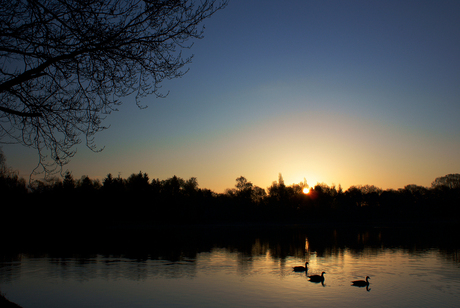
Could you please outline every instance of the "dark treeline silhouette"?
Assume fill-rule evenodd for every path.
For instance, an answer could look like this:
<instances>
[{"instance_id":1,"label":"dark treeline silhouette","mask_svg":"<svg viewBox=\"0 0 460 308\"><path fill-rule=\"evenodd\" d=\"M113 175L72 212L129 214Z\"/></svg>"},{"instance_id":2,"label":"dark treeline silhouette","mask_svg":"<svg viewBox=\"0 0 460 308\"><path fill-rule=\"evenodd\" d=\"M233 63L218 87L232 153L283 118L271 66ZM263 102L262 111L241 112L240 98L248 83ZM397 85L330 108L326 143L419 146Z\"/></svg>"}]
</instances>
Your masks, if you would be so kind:
<instances>
[{"instance_id":1,"label":"dark treeline silhouette","mask_svg":"<svg viewBox=\"0 0 460 308\"><path fill-rule=\"evenodd\" d=\"M281 176L266 190L255 185L242 176L236 179L235 187L219 193L199 187L197 179L193 177L187 180L174 176L165 180L152 179L145 173L132 174L127 178L115 177L109 174L101 181L84 176L77 180L68 171L63 179L56 178L45 181L35 181L29 184L5 166L2 155L0 178L0 192L3 198L2 207L3 225L10 227L26 226L41 229L49 227L70 227L113 226L130 223L139 225L146 224L260 223L280 223L313 224L336 223L427 222L438 222L457 221L460 216L460 174L451 174L435 179L430 188L410 184L399 190L384 190L371 185L353 186L344 191L340 187L318 184L311 188L308 194L303 194L303 188L308 187L307 182L286 186Z\"/></svg>"}]
</instances>

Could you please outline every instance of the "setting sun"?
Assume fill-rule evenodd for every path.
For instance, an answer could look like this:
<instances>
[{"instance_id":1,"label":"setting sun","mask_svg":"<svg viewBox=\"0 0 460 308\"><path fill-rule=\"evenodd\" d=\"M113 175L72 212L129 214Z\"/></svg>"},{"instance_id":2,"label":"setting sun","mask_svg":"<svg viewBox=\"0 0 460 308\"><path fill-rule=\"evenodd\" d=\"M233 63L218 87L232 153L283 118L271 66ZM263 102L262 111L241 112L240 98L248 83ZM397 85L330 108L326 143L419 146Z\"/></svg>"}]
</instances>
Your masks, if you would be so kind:
<instances>
[{"instance_id":1,"label":"setting sun","mask_svg":"<svg viewBox=\"0 0 460 308\"><path fill-rule=\"evenodd\" d=\"M304 189L303 187L303 192L304 194L308 194L309 192L309 188L305 187Z\"/></svg>"}]
</instances>

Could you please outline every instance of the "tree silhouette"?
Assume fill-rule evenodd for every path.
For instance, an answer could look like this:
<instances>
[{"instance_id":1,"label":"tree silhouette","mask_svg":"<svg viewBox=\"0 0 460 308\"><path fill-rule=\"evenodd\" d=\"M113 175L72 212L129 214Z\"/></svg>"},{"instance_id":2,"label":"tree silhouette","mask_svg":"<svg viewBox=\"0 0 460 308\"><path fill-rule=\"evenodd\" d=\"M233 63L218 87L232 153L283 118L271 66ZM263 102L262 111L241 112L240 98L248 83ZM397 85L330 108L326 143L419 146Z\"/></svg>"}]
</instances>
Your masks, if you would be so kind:
<instances>
[{"instance_id":1,"label":"tree silhouette","mask_svg":"<svg viewBox=\"0 0 460 308\"><path fill-rule=\"evenodd\" d=\"M234 187L221 194L199 187L197 178L193 177L186 180L176 176L163 180L156 179L150 180L146 173L133 173L126 179L108 174L102 182L83 176L76 181L70 172L66 172L64 179L57 177L34 181L27 186L25 181L7 166L5 157L0 148L0 192L5 201L14 199L14 202L3 202L0 207L5 218L0 225L5 230L19 226L51 231L57 228L61 230L96 230L100 228L130 225L149 226L171 224L178 225L236 223L250 224L255 223L327 224L334 223L353 225L391 223L412 223L435 224L456 223L460 220L460 188L455 184L458 176L454 175L438 178L432 183L439 183L430 188L410 184L401 189L389 189L384 191L372 185L351 186L344 192L340 186L329 186L323 183L317 183L307 195L302 192L306 182L287 186L281 176L266 191L250 182L243 176L238 177Z\"/></svg>"},{"instance_id":2,"label":"tree silhouette","mask_svg":"<svg viewBox=\"0 0 460 308\"><path fill-rule=\"evenodd\" d=\"M278 182L274 181L270 187L268 189L268 194L270 198L276 199L277 202L284 202L287 198L289 191L284 182L284 180L281 174L279 174L278 181Z\"/></svg>"},{"instance_id":3,"label":"tree silhouette","mask_svg":"<svg viewBox=\"0 0 460 308\"><path fill-rule=\"evenodd\" d=\"M199 190L198 186L199 188L198 182L196 177L191 177L189 180L185 181L183 188L184 188L184 193L187 197L191 198L195 197Z\"/></svg>"},{"instance_id":4,"label":"tree silhouette","mask_svg":"<svg viewBox=\"0 0 460 308\"><path fill-rule=\"evenodd\" d=\"M142 97L151 94L161 97L165 95L159 91L162 80L180 77L185 73L184 66L190 63L191 57L182 56L181 49L191 47L189 40L202 38L204 32L199 26L202 21L227 5L225 0L218 3L214 0L191 1L187 0L109 0L105 1L95 0L13 0L1 2L0 10L0 109L0 137L2 142L14 142L36 149L39 157L39 166L48 174L62 167L75 153L75 145L81 143L80 134L85 136L87 146L94 151L98 150L94 143L94 135L105 128L102 123L105 116L116 109L120 98L134 94L138 107Z\"/></svg>"},{"instance_id":5,"label":"tree silhouette","mask_svg":"<svg viewBox=\"0 0 460 308\"><path fill-rule=\"evenodd\" d=\"M17 197L23 195L27 192L26 183L24 179L19 177L18 173L13 171L7 166L6 162L6 158L1 148L0 149L0 194L6 204L12 197Z\"/></svg>"},{"instance_id":6,"label":"tree silhouette","mask_svg":"<svg viewBox=\"0 0 460 308\"><path fill-rule=\"evenodd\" d=\"M460 174L448 174L448 175L441 177L436 178L432 183L432 188L438 188L442 186L445 186L449 188L460 188Z\"/></svg>"}]
</instances>

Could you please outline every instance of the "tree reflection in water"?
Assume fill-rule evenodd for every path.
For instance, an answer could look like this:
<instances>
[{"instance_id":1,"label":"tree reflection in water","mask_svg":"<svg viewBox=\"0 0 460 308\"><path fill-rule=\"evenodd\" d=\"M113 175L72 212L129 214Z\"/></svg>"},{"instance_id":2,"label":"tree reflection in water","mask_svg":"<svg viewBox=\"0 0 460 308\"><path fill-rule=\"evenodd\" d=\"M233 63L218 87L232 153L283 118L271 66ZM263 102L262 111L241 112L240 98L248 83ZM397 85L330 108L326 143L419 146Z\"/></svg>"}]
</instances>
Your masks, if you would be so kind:
<instances>
[{"instance_id":1,"label":"tree reflection in water","mask_svg":"<svg viewBox=\"0 0 460 308\"><path fill-rule=\"evenodd\" d=\"M78 236L56 243L52 237L38 240L31 236L28 242L11 243L0 253L0 261L20 261L24 257L47 257L48 261L65 267L68 262L76 262L82 266L88 266L98 261L98 256L103 257L108 266L115 267L116 260L132 261L138 272L142 272L143 260L164 260L169 275L176 276L179 268L193 276L192 268L199 254L212 252L216 249L224 249L229 252L237 253L242 272L249 268L254 257L265 256L280 263L280 267L287 266L292 269L295 264L286 264L292 260L297 263L311 261L312 254L317 258L343 255L345 248L353 255L378 255L388 249L398 248L410 253L422 253L434 248L446 259L459 264L458 251L459 239L450 237L444 235L457 233L443 228L326 228L313 228L297 226L228 226L212 227L205 226L201 227L166 227L140 231L134 230L119 230L104 235L103 240L100 234L93 234L80 237Z\"/></svg>"},{"instance_id":2,"label":"tree reflection in water","mask_svg":"<svg viewBox=\"0 0 460 308\"><path fill-rule=\"evenodd\" d=\"M14 297L14 291L29 294L30 301L37 300L36 296L62 285L68 287L65 300L76 300L89 290L98 296L96 300L115 300L113 294L123 293L123 299L133 300L141 292L144 306L161 306L161 301L175 301L175 296L179 291L184 300L196 301L194 307L202 307L203 301L210 300L218 306L227 307L237 306L243 301L250 307L262 300L264 307L297 307L306 300L320 305L326 298L332 306L352 307L357 298L372 306L387 305L388 297L384 294L392 294L391 302L396 303L408 294L421 306L435 306L441 303L450 303L457 298L460 287L458 276L458 239L450 237L446 238L443 234L456 234L454 229L402 228L338 228L290 226L232 226L204 227L175 227L135 230L119 230L109 233L95 233L84 236L67 236L66 240L31 236L27 242L10 243L0 254L0 286L14 286L5 290ZM369 293L357 288L350 288L350 281L363 278L363 274L373 277L373 288L377 288L378 292ZM327 272L327 282L309 283L308 276ZM295 273L292 267L309 261L309 272ZM433 290L433 276L439 284ZM394 280L410 282L394 285ZM28 291L24 291L24 285L31 286ZM72 295L79 294L76 298L68 299ZM73 289L77 284L79 289Z\"/></svg>"}]
</instances>

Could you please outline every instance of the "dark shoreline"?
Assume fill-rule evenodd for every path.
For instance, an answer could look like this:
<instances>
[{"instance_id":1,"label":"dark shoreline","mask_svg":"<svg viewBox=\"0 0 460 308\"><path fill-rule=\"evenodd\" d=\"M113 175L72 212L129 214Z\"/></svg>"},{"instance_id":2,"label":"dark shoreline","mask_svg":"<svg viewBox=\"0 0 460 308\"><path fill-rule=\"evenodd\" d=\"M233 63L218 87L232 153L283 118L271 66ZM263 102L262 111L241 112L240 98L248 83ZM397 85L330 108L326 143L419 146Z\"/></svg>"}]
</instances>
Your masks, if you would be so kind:
<instances>
[{"instance_id":1,"label":"dark shoreline","mask_svg":"<svg viewBox=\"0 0 460 308\"><path fill-rule=\"evenodd\" d=\"M377 229L426 228L454 228L460 226L460 221L454 220L438 220L426 221L414 220L408 221L386 221L338 222L332 221L299 223L297 222L224 222L188 224L174 224L168 223L164 224L154 223L130 222L120 222L114 223L109 226L95 226L94 230L119 232L122 231L143 231L192 229L225 229L229 228L242 229L262 229L285 228L325 229L354 229L358 228L371 229Z\"/></svg>"},{"instance_id":2,"label":"dark shoreline","mask_svg":"<svg viewBox=\"0 0 460 308\"><path fill-rule=\"evenodd\" d=\"M460 226L457 220L445 221L410 221L348 222L332 222L298 223L280 222L276 223L264 222L223 222L196 224L165 224L141 222L118 222L107 225L103 225L57 226L49 225L42 228L27 228L23 226L18 226L14 229L0 228L7 236L3 242L3 247L8 251L28 251L48 249L57 250L59 246L63 249L68 248L72 250L103 247L116 247L128 244L140 243L145 240L161 243L167 243L169 238L181 242L185 237L194 242L194 236L199 236L204 239L210 241L219 235L236 234L243 236L249 235L263 237L280 234L287 230L299 230L299 232L310 232L314 234L319 234L336 230L344 234L356 232L376 232L380 230L390 234L397 233L404 235L418 237L422 235L429 237L443 237L443 234L456 234Z\"/></svg>"},{"instance_id":3,"label":"dark shoreline","mask_svg":"<svg viewBox=\"0 0 460 308\"><path fill-rule=\"evenodd\" d=\"M3 308L23 308L17 304L12 302L6 298L3 294L0 294L0 307Z\"/></svg>"}]
</instances>

